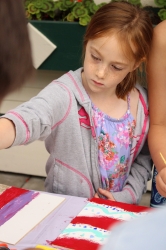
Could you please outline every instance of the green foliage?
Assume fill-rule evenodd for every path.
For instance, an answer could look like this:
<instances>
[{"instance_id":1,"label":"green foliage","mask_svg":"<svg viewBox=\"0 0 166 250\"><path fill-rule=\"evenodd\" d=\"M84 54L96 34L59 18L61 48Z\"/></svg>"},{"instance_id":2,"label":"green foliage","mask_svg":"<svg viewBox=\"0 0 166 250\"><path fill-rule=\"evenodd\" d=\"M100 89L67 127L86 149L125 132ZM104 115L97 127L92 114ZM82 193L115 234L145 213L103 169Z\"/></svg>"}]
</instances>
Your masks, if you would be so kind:
<instances>
[{"instance_id":1,"label":"green foliage","mask_svg":"<svg viewBox=\"0 0 166 250\"><path fill-rule=\"evenodd\" d=\"M24 2L26 17L31 20L32 19L40 20L44 19L45 16L48 17L52 18L53 14L55 11L55 3L51 0L24 0Z\"/></svg>"},{"instance_id":2,"label":"green foliage","mask_svg":"<svg viewBox=\"0 0 166 250\"><path fill-rule=\"evenodd\" d=\"M162 7L166 6L166 0L154 0L155 4L160 7Z\"/></svg>"},{"instance_id":3,"label":"green foliage","mask_svg":"<svg viewBox=\"0 0 166 250\"><path fill-rule=\"evenodd\" d=\"M102 6L106 4L106 2L101 2L103 3L97 4L93 1L95 0L56 0L58 1L50 0L24 0L25 11L27 19L30 20L47 20L62 21L75 22L79 22L80 25L85 26L89 23L93 14ZM154 0L156 4L156 5L161 7L161 9L158 14L161 20L162 20L166 19L166 0ZM141 0L125 0L135 5L141 6L142 8ZM123 1L121 0L109 0L112 1Z\"/></svg>"},{"instance_id":4,"label":"green foliage","mask_svg":"<svg viewBox=\"0 0 166 250\"><path fill-rule=\"evenodd\" d=\"M166 9L161 9L158 13L159 16L161 20L166 20Z\"/></svg>"},{"instance_id":5,"label":"green foliage","mask_svg":"<svg viewBox=\"0 0 166 250\"><path fill-rule=\"evenodd\" d=\"M161 7L161 8L158 13L158 17L159 16L161 20L166 20L166 0L154 0L154 1L157 6Z\"/></svg>"},{"instance_id":6,"label":"green foliage","mask_svg":"<svg viewBox=\"0 0 166 250\"><path fill-rule=\"evenodd\" d=\"M27 19L32 20L49 20L62 21L75 22L79 22L81 26L86 26L90 21L92 15L103 5L107 3L97 4L99 5L95 4L94 0L60 0L56 1L50 0L24 0L25 4L24 3L26 14Z\"/></svg>"},{"instance_id":7,"label":"green foliage","mask_svg":"<svg viewBox=\"0 0 166 250\"><path fill-rule=\"evenodd\" d=\"M127 1L134 5L137 5L141 7L142 5L141 1L139 0L131 0Z\"/></svg>"}]
</instances>

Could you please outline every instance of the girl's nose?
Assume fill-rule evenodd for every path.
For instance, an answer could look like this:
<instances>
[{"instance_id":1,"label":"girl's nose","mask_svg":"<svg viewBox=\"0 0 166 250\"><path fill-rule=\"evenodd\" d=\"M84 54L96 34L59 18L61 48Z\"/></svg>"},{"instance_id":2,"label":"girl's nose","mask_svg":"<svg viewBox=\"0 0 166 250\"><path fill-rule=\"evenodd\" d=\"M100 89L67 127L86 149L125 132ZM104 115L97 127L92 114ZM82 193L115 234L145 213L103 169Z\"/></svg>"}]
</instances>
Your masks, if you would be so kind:
<instances>
[{"instance_id":1,"label":"girl's nose","mask_svg":"<svg viewBox=\"0 0 166 250\"><path fill-rule=\"evenodd\" d=\"M102 79L105 78L105 77L107 73L107 67L104 65L98 65L97 69L96 70L96 75L97 77Z\"/></svg>"}]
</instances>

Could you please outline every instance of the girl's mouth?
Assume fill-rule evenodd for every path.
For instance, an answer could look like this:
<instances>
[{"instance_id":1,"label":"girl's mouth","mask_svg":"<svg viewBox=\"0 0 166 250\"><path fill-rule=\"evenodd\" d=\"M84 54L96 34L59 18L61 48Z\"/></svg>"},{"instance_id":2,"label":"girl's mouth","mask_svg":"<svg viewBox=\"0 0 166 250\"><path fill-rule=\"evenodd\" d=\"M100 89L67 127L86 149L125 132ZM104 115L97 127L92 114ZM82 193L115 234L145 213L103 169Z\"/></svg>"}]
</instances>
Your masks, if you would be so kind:
<instances>
[{"instance_id":1,"label":"girl's mouth","mask_svg":"<svg viewBox=\"0 0 166 250\"><path fill-rule=\"evenodd\" d=\"M100 86L102 86L105 85L96 81L92 80L94 84Z\"/></svg>"}]
</instances>

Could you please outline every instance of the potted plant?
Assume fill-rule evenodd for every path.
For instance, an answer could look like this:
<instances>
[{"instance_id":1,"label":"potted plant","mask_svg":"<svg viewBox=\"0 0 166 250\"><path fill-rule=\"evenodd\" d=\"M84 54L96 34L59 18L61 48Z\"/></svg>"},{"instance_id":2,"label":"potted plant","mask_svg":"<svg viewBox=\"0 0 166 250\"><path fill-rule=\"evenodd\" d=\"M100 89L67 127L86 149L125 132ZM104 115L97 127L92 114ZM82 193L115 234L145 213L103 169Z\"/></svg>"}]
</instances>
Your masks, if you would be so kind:
<instances>
[{"instance_id":1,"label":"potted plant","mask_svg":"<svg viewBox=\"0 0 166 250\"><path fill-rule=\"evenodd\" d=\"M60 70L67 71L71 69L75 70L82 65L81 56L82 52L82 48L83 36L85 32L86 27L90 20L92 16L102 5L107 4L104 2L97 4L92 0L28 0L24 0L26 16L29 22L42 33L58 47L42 64L38 69L43 69ZM158 16L158 7L157 9L157 13L155 8L147 7L142 7L147 9L155 25L161 21L165 16L166 10L162 10ZM130 2L137 5L142 6L141 1L139 0L127 0ZM156 0L156 5L161 3L166 6L166 0Z\"/></svg>"}]
</instances>

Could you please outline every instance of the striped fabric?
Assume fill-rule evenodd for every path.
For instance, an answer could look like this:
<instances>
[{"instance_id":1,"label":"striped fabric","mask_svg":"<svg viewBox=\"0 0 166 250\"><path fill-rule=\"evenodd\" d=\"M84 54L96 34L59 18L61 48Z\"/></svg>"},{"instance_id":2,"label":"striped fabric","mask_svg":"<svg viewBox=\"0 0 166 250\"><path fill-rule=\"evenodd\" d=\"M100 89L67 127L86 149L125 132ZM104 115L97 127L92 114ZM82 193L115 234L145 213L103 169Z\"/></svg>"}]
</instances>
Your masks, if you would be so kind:
<instances>
[{"instance_id":1,"label":"striped fabric","mask_svg":"<svg viewBox=\"0 0 166 250\"><path fill-rule=\"evenodd\" d=\"M58 246L63 247L68 249L81 250L89 249L94 250L98 249L102 244L104 244L113 226L118 223L122 223L123 221L130 220L136 218L145 214L150 210L146 207L127 204L101 199L92 198L89 202L75 218L71 222L61 234L54 240L50 244L54 246Z\"/></svg>"}]
</instances>

